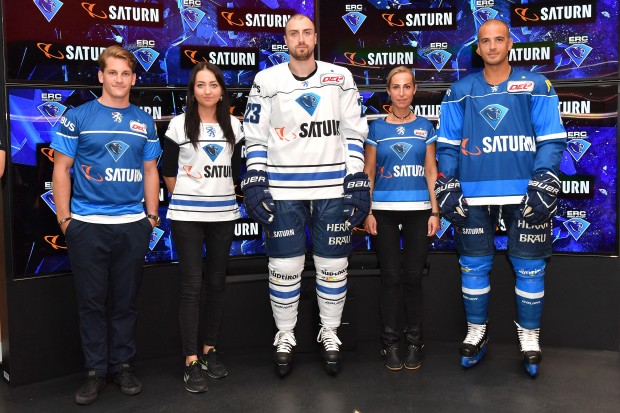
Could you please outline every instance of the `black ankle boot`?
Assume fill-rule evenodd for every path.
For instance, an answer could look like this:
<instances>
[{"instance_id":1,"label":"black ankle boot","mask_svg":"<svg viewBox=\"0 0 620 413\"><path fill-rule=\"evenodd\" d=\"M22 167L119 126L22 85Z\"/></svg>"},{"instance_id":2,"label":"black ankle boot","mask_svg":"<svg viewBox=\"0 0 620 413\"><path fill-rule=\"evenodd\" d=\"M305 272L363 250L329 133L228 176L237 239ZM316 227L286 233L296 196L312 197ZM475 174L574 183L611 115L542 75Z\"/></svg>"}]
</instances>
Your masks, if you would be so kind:
<instances>
[{"instance_id":1,"label":"black ankle boot","mask_svg":"<svg viewBox=\"0 0 620 413\"><path fill-rule=\"evenodd\" d=\"M404 367L407 369L414 370L420 368L423 353L422 334L421 326L418 324L407 328L405 331L405 336L407 343L407 351L404 362Z\"/></svg>"},{"instance_id":2,"label":"black ankle boot","mask_svg":"<svg viewBox=\"0 0 620 413\"><path fill-rule=\"evenodd\" d=\"M396 371L402 369L403 364L399 354L399 346L400 338L397 332L389 327L385 327L381 337L381 339L383 346L381 353L383 357L385 366L390 370Z\"/></svg>"},{"instance_id":3,"label":"black ankle boot","mask_svg":"<svg viewBox=\"0 0 620 413\"><path fill-rule=\"evenodd\" d=\"M383 356L385 365L389 370L396 371L403 369L403 364L399 354L399 347L398 343L393 345L383 349L381 352Z\"/></svg>"}]
</instances>

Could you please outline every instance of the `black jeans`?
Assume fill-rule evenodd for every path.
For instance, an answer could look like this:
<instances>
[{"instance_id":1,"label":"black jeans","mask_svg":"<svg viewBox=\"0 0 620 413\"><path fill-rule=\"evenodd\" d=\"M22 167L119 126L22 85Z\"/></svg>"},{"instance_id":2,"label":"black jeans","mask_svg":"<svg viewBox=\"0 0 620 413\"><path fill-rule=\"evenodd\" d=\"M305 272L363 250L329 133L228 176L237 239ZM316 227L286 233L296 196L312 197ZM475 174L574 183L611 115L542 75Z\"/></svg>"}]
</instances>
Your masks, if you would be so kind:
<instances>
[{"instance_id":1,"label":"black jeans","mask_svg":"<svg viewBox=\"0 0 620 413\"><path fill-rule=\"evenodd\" d=\"M206 323L201 335L204 344L215 346L218 341L224 309L226 273L230 250L233 238L235 221L211 222L191 222L171 220L172 235L178 255L180 279L180 307L179 316L184 356L198 355L198 334L201 302L206 314ZM206 258L203 262L203 245L206 241ZM203 268L206 282L203 286Z\"/></svg>"},{"instance_id":2,"label":"black jeans","mask_svg":"<svg viewBox=\"0 0 620 413\"><path fill-rule=\"evenodd\" d=\"M402 281L403 296L406 316L406 329L421 325L423 308L421 277L426 261L428 249L427 240L427 225L431 210L413 211L391 211L373 210L377 224L377 234L374 239L380 268L381 280L380 303L383 326L395 330L397 322L398 299ZM398 225L402 225L402 255L400 245L401 230Z\"/></svg>"}]
</instances>

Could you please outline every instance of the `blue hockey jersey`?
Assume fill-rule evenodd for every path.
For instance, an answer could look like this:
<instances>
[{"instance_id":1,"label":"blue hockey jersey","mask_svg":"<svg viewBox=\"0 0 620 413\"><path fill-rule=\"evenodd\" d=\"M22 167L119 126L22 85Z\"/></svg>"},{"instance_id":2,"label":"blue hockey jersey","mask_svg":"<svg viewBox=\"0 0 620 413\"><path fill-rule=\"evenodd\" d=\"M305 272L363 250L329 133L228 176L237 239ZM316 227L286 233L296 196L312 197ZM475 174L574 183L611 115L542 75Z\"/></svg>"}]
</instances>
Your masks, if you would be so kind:
<instances>
[{"instance_id":1,"label":"blue hockey jersey","mask_svg":"<svg viewBox=\"0 0 620 413\"><path fill-rule=\"evenodd\" d=\"M58 124L61 124L51 145L52 148L74 159L72 176L74 180L71 201L71 212L80 216L97 215L116 216L143 213L144 182L143 184L144 162L157 158L161 152L161 148L152 117L133 104L126 108L120 109L104 106L95 99L68 111Z\"/></svg>"},{"instance_id":2,"label":"blue hockey jersey","mask_svg":"<svg viewBox=\"0 0 620 413\"><path fill-rule=\"evenodd\" d=\"M496 86L490 86L484 79L482 72L470 75L457 82L447 91L441 106L439 128L437 132L437 151L440 173L460 179L463 193L470 205L492 205L519 204L526 191L528 182L536 172L550 171L557 175L561 158L566 145L566 134L560 116L558 98L549 80L539 74L513 68L508 80Z\"/></svg>"},{"instance_id":3,"label":"blue hockey jersey","mask_svg":"<svg viewBox=\"0 0 620 413\"><path fill-rule=\"evenodd\" d=\"M422 117L417 117L414 121L402 124L391 124L382 119L378 119L370 124L368 138L365 143L376 147L377 169L373 189L372 210L422 210L431 208L428 186L426 181L424 164L426 155L426 146L436 140L434 129L430 121Z\"/></svg>"}]
</instances>

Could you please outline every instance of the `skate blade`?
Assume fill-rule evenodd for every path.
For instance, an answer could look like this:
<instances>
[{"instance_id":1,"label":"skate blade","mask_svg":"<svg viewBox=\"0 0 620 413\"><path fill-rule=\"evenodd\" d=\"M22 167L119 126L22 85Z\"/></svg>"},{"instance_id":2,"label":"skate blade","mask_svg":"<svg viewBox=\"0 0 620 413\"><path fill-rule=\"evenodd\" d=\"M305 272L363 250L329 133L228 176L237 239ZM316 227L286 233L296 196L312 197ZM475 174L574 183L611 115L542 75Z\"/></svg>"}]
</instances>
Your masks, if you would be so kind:
<instances>
[{"instance_id":1,"label":"skate blade","mask_svg":"<svg viewBox=\"0 0 620 413\"><path fill-rule=\"evenodd\" d=\"M335 362L325 362L325 369L328 374L334 376L338 374L340 369L340 367L339 363Z\"/></svg>"},{"instance_id":2,"label":"skate blade","mask_svg":"<svg viewBox=\"0 0 620 413\"><path fill-rule=\"evenodd\" d=\"M287 376L290 372L291 368L290 364L276 364L275 367L277 373L279 377L283 378Z\"/></svg>"},{"instance_id":3,"label":"skate blade","mask_svg":"<svg viewBox=\"0 0 620 413\"><path fill-rule=\"evenodd\" d=\"M536 378L538 374L538 367L540 367L536 364L532 364L524 363L525 368L527 372L532 378Z\"/></svg>"},{"instance_id":4,"label":"skate blade","mask_svg":"<svg viewBox=\"0 0 620 413\"><path fill-rule=\"evenodd\" d=\"M476 355L472 357L468 357L462 356L461 361L461 365L466 368L467 368L471 367L475 365L482 359L485 354L487 349L486 344L485 344L480 350L477 355Z\"/></svg>"}]
</instances>

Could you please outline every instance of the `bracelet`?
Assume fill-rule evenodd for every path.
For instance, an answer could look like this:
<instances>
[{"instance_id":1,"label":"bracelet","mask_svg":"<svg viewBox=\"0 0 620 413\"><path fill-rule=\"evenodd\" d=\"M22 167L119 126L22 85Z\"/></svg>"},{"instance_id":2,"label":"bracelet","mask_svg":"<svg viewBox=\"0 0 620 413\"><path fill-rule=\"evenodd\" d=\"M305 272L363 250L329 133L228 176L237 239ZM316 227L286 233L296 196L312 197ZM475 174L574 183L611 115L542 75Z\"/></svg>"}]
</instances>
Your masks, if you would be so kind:
<instances>
[{"instance_id":1,"label":"bracelet","mask_svg":"<svg viewBox=\"0 0 620 413\"><path fill-rule=\"evenodd\" d=\"M441 216L440 213L441 212L431 212L431 216L435 217L439 217Z\"/></svg>"},{"instance_id":2,"label":"bracelet","mask_svg":"<svg viewBox=\"0 0 620 413\"><path fill-rule=\"evenodd\" d=\"M161 218L159 216L155 215L147 214L146 217L155 221L157 226L161 225L160 224Z\"/></svg>"},{"instance_id":3,"label":"bracelet","mask_svg":"<svg viewBox=\"0 0 620 413\"><path fill-rule=\"evenodd\" d=\"M59 222L58 220L58 225L61 226L66 222L72 219L72 217L67 217L63 219L62 218Z\"/></svg>"}]
</instances>

